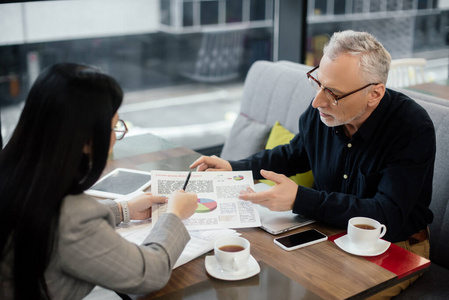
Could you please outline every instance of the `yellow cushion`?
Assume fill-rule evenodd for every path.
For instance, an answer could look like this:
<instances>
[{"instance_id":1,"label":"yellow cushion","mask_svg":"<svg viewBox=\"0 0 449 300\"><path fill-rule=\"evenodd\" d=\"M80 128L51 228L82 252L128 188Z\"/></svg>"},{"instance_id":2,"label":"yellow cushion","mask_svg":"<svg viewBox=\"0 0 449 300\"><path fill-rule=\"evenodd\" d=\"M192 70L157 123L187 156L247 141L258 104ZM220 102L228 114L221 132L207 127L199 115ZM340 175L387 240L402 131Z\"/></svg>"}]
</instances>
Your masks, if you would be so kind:
<instances>
[{"instance_id":1,"label":"yellow cushion","mask_svg":"<svg viewBox=\"0 0 449 300\"><path fill-rule=\"evenodd\" d=\"M285 128L277 121L276 121L270 133L265 149L271 149L279 145L288 144L295 135ZM299 173L289 178L299 185L309 188L313 186L314 180L312 172L310 171L303 173ZM276 184L271 181L263 179L259 181L272 186Z\"/></svg>"}]
</instances>

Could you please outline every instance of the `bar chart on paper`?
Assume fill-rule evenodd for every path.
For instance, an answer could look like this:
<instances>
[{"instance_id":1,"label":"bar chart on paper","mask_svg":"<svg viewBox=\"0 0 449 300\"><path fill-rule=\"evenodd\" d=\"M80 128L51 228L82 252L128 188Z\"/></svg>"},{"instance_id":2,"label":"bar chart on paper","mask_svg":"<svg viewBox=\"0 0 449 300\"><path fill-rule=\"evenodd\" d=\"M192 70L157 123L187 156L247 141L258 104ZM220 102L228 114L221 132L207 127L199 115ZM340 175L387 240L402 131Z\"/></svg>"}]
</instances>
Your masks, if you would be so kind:
<instances>
[{"instance_id":1,"label":"bar chart on paper","mask_svg":"<svg viewBox=\"0 0 449 300\"><path fill-rule=\"evenodd\" d=\"M198 201L198 208L196 209L196 213L208 213L214 211L217 207L217 203L215 200L204 198L199 198Z\"/></svg>"}]
</instances>

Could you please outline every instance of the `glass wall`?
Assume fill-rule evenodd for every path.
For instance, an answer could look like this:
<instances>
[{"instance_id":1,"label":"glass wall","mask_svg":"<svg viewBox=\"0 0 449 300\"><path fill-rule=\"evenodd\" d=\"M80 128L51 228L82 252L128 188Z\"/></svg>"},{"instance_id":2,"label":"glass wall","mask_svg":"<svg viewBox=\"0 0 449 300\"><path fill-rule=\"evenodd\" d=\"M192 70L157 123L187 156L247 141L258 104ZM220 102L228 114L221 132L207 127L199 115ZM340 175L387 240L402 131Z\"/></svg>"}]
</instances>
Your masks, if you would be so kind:
<instances>
[{"instance_id":1,"label":"glass wall","mask_svg":"<svg viewBox=\"0 0 449 300\"><path fill-rule=\"evenodd\" d=\"M427 0L308 0L306 65L317 65L322 55L322 48L333 32L348 29L366 31L376 36L391 54L393 59L419 57L427 59L427 80L434 80L447 79L448 57L449 50L447 38L449 31L449 1Z\"/></svg>"},{"instance_id":2,"label":"glass wall","mask_svg":"<svg viewBox=\"0 0 449 300\"><path fill-rule=\"evenodd\" d=\"M124 103L119 112L131 127L130 135L151 132L193 149L206 151L222 144L227 136L238 111L243 82L249 68L255 60L272 60L273 0L109 0L81 1L43 1L24 3L0 4L0 24L4 29L0 35L0 101L3 121L2 134L6 141L11 134L29 88L41 70L55 63L67 61L94 65L116 78L126 93Z\"/></svg>"},{"instance_id":3,"label":"glass wall","mask_svg":"<svg viewBox=\"0 0 449 300\"><path fill-rule=\"evenodd\" d=\"M292 0L72 0L68 1L35 1L20 3L0 4L0 98L3 138L7 141L13 130L29 87L41 70L57 62L69 61L94 65L116 78L125 91L125 101L119 112L131 128L130 135L151 132L193 149L218 154L239 110L243 82L249 68L256 60L273 60L273 45L283 41L282 49L293 49L300 43L290 37L302 35L297 22L301 15L298 3ZM376 36L390 52L394 59L409 57L422 57L427 59L427 80L447 80L448 60L449 0L307 0L307 15L305 45L305 63L311 66L319 63L323 46L333 32L348 29L368 31ZM285 5L280 12L290 11L287 17L275 14L280 5ZM284 32L276 32L280 28L275 24L280 18ZM275 59L289 59L276 54Z\"/></svg>"}]
</instances>

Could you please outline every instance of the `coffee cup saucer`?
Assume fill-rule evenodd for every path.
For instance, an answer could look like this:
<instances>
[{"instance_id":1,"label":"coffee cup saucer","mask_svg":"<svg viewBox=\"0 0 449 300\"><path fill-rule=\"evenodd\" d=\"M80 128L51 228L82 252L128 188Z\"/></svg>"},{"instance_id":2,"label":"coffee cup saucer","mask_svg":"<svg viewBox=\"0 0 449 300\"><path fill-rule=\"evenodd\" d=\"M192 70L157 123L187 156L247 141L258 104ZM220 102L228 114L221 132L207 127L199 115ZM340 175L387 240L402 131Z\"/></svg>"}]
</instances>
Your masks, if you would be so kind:
<instances>
[{"instance_id":1,"label":"coffee cup saucer","mask_svg":"<svg viewBox=\"0 0 449 300\"><path fill-rule=\"evenodd\" d=\"M382 239L379 239L375 246L371 248L367 249L360 249L354 246L349 240L348 236L344 234L344 236L334 240L335 244L343 250L351 254L359 256L376 256L381 254L388 250L389 247L391 243Z\"/></svg>"},{"instance_id":2,"label":"coffee cup saucer","mask_svg":"<svg viewBox=\"0 0 449 300\"><path fill-rule=\"evenodd\" d=\"M223 280L233 281L246 279L260 273L260 267L258 263L251 254L246 267L241 270L237 272L229 271L222 270L219 266L216 260L215 256L205 256L205 265L207 273L213 277Z\"/></svg>"}]
</instances>

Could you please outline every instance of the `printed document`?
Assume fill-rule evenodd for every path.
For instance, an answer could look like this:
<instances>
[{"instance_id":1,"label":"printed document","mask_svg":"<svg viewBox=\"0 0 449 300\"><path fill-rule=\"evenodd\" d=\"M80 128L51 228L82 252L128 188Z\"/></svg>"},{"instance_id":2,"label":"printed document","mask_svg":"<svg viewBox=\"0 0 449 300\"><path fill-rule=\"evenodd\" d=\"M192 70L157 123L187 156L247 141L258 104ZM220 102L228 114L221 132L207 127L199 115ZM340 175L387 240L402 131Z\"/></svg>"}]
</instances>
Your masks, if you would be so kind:
<instances>
[{"instance_id":1,"label":"printed document","mask_svg":"<svg viewBox=\"0 0 449 300\"><path fill-rule=\"evenodd\" d=\"M197 193L198 199L198 207L195 213L188 219L183 221L188 230L200 230L209 229L261 227L260 219L257 207L249 201L245 201L238 199L239 193L249 187L254 189L254 183L251 171L233 171L231 172L192 172L190 179L186 188L186 192L193 192ZM182 188L189 172L157 171L151 171L152 179L151 191L153 195L168 196L176 190L182 189ZM167 204L154 204L152 208L152 216L153 222L157 221L158 217L166 211Z\"/></svg>"},{"instance_id":2,"label":"printed document","mask_svg":"<svg viewBox=\"0 0 449 300\"><path fill-rule=\"evenodd\" d=\"M218 230L188 230L191 238L184 249L173 268L174 269L214 249L214 242L219 238L226 236L231 236L233 235L238 236L241 234L231 229L222 229ZM128 223L120 223L116 228L116 232L120 234L124 238L133 243L139 245L143 242L150 233L152 229L152 222L156 222L153 215L153 219L141 220L132 220ZM141 190L136 192L116 199L117 202L129 200L143 193Z\"/></svg>"},{"instance_id":3,"label":"printed document","mask_svg":"<svg viewBox=\"0 0 449 300\"><path fill-rule=\"evenodd\" d=\"M241 234L231 229L221 229L219 230L209 230L189 231L191 238L184 249L173 268L174 269L214 249L214 242L219 238L226 236L238 236ZM123 237L134 244L141 245L152 230L152 223L151 218L147 220L137 221L132 221L129 223L121 223L115 230Z\"/></svg>"}]
</instances>

